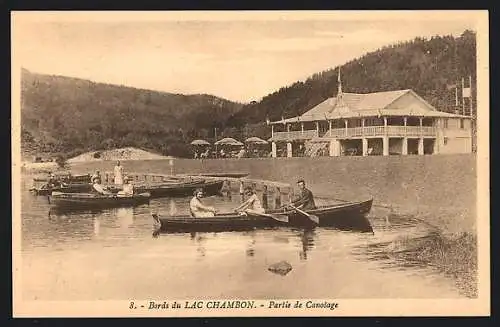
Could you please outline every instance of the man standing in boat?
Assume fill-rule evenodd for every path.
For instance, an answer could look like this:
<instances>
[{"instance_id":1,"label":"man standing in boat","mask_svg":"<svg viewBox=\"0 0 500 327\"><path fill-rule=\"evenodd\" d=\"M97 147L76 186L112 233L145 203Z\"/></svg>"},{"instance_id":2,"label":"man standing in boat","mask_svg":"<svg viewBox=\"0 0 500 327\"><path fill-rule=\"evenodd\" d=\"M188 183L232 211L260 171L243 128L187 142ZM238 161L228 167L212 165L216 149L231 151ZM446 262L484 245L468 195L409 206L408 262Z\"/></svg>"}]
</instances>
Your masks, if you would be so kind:
<instances>
[{"instance_id":1,"label":"man standing in boat","mask_svg":"<svg viewBox=\"0 0 500 327\"><path fill-rule=\"evenodd\" d=\"M311 191L310 190L306 188L304 179L299 179L297 183L299 188L300 192L299 196L291 203L294 207L304 210L311 210L316 208L313 195Z\"/></svg>"},{"instance_id":2,"label":"man standing in boat","mask_svg":"<svg viewBox=\"0 0 500 327\"><path fill-rule=\"evenodd\" d=\"M215 208L209 206L205 206L201 201L201 199L203 196L203 189L199 188L195 190L194 195L190 202L190 211L192 216L197 218L200 217L211 217L215 216L216 210Z\"/></svg>"}]
</instances>

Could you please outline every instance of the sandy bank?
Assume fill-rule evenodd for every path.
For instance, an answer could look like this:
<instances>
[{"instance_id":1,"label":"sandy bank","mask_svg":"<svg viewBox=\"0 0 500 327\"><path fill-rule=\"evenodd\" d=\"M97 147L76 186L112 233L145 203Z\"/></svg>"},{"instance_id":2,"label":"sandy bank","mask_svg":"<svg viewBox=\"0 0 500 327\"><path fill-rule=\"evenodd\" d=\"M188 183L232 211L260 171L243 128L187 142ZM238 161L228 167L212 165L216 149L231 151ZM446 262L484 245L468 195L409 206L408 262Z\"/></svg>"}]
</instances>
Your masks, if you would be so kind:
<instances>
[{"instance_id":1,"label":"sandy bank","mask_svg":"<svg viewBox=\"0 0 500 327\"><path fill-rule=\"evenodd\" d=\"M172 157L162 155L150 152L141 149L130 147L117 149L98 151L88 152L75 157L68 160L67 159L68 163L77 163L99 161L106 161L129 160L154 160L171 159Z\"/></svg>"}]
</instances>

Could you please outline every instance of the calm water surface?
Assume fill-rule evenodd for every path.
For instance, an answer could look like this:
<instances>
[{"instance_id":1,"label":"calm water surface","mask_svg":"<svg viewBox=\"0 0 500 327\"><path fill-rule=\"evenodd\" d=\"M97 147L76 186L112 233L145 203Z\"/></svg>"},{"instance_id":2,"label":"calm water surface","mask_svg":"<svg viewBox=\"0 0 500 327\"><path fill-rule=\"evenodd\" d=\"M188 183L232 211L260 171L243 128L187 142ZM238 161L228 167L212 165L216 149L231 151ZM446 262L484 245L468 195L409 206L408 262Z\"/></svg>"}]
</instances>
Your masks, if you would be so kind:
<instances>
[{"instance_id":1,"label":"calm water surface","mask_svg":"<svg viewBox=\"0 0 500 327\"><path fill-rule=\"evenodd\" d=\"M101 300L211 298L454 298L460 297L452 281L430 268L400 266L388 258L375 258L366 250L369 245L391 240L403 234L424 235L429 231L424 226L411 219L400 217L391 218L391 224L386 223L387 212L375 206L369 218L374 228L374 234L343 231L321 228L311 231L284 229L243 232L164 234L155 237L151 212L186 214L189 199L153 199L150 204L132 208L118 208L95 212L82 212L70 214L51 213L47 198L33 196L28 191L33 176L25 176L22 185L22 264L23 299L28 300ZM235 195L230 199L223 197L209 197L204 201L228 212L238 205L240 197ZM285 277L268 271L269 265L282 260L288 261L294 268Z\"/></svg>"}]
</instances>

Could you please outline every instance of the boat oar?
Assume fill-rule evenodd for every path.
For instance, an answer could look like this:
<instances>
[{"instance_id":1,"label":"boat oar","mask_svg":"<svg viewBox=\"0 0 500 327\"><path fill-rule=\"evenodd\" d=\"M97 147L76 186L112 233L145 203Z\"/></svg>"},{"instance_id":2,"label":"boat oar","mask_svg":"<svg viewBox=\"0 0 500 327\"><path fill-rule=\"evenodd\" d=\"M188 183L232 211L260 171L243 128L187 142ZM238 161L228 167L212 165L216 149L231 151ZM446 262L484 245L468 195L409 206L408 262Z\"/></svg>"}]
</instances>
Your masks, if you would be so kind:
<instances>
[{"instance_id":1,"label":"boat oar","mask_svg":"<svg viewBox=\"0 0 500 327\"><path fill-rule=\"evenodd\" d=\"M315 215L309 214L306 212L290 204L288 204L289 207L295 210L301 214L305 216L310 219L310 220L316 224L319 224L319 217L318 217Z\"/></svg>"},{"instance_id":2,"label":"boat oar","mask_svg":"<svg viewBox=\"0 0 500 327\"><path fill-rule=\"evenodd\" d=\"M261 213L250 211L248 211L247 214L252 215L265 217L273 219L280 222L288 223L289 221L289 219L287 215L282 215L265 213Z\"/></svg>"}]
</instances>

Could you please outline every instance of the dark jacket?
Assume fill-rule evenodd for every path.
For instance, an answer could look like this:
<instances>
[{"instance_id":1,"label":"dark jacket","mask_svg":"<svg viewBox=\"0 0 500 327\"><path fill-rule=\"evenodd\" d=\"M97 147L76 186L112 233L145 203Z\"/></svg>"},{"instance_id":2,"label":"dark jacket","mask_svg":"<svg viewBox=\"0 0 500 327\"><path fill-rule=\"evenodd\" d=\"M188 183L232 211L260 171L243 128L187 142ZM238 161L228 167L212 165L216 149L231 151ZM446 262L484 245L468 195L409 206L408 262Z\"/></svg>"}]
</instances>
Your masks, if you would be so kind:
<instances>
[{"instance_id":1,"label":"dark jacket","mask_svg":"<svg viewBox=\"0 0 500 327\"><path fill-rule=\"evenodd\" d=\"M299 196L292 203L292 205L299 208L300 209L304 210L308 210L315 209L316 207L313 195L311 191L307 189L303 189L305 190L302 190Z\"/></svg>"}]
</instances>

